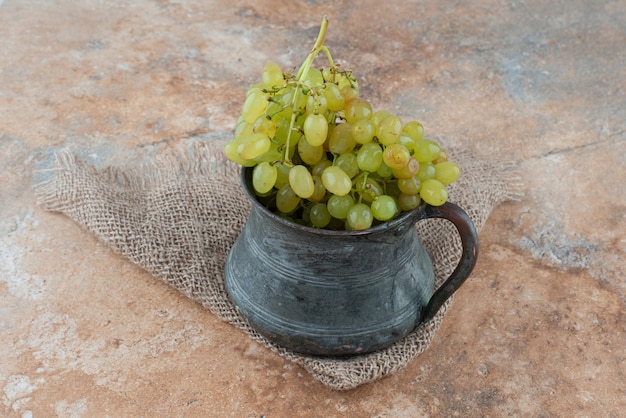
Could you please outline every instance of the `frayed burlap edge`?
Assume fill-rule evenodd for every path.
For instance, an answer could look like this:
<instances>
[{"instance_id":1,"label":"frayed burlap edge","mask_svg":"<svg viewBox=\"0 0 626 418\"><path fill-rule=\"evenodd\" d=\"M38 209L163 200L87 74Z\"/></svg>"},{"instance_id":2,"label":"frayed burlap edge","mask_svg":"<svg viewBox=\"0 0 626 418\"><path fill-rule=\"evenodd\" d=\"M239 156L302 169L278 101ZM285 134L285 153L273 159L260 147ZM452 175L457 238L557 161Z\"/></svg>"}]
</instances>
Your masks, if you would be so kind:
<instances>
[{"instance_id":1,"label":"frayed burlap edge","mask_svg":"<svg viewBox=\"0 0 626 418\"><path fill-rule=\"evenodd\" d=\"M250 208L239 186L239 167L224 158L221 151L223 143L193 143L189 151L171 153L158 157L136 169L122 169L115 167L98 170L82 161L67 149L56 153L54 167L42 170L44 179L35 185L38 202L48 210L61 212L85 227L118 253L126 257L206 308L221 319L241 329L252 338L279 355L305 368L316 379L333 390L348 390L398 372L428 348L454 298L445 303L433 319L423 324L402 340L383 350L368 354L347 358L328 358L301 355L271 343L251 328L228 298L223 284L222 268L231 245L245 223ZM229 224L230 231L223 242L216 242L217 263L212 266L213 275L202 272L194 278L173 277L167 267L148 262L145 254L136 249L141 238L128 231L125 217L129 208L142 208L154 195L154 189L163 194L163 185L171 185L175 193L177 187L199 186L207 182L218 183L226 201L221 202L222 210L235 212L234 221ZM473 173L469 182L460 181L450 188L451 199L466 210L479 231L492 209L502 201L520 199L516 179L509 165L487 163L466 151L448 150L451 160L461 162L463 173ZM431 220L418 223L418 230L435 266L437 287L441 284L454 268L460 254L460 241L449 224ZM435 244L443 232L455 238L442 249ZM113 230L109 227L110 218L121 217L122 225ZM88 199L80 194L83 187L89 188ZM490 184L473 184L478 179ZM111 213L111 207L117 208L115 213ZM463 198L455 199L456 194Z\"/></svg>"}]
</instances>

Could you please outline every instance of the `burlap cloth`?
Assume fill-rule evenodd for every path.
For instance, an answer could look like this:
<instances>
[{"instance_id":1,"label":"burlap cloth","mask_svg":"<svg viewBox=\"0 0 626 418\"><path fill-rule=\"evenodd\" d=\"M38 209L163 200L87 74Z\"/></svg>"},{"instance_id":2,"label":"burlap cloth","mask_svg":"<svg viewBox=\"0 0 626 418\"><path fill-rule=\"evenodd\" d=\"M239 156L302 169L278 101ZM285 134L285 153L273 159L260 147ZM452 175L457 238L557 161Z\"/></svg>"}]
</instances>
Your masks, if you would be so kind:
<instances>
[{"instance_id":1,"label":"burlap cloth","mask_svg":"<svg viewBox=\"0 0 626 418\"><path fill-rule=\"evenodd\" d=\"M334 390L347 390L398 372L427 348L439 328L452 300L445 303L435 317L392 346L379 352L347 358L326 358L301 355L270 343L252 329L231 303L224 289L223 268L230 248L245 224L250 207L240 187L239 167L224 158L221 151L223 143L209 141L189 143L190 152L173 152L157 157L137 169L112 167L99 170L79 159L68 150L58 152L47 179L35 185L39 201L47 210L61 212L86 228L114 250L208 309L221 319L244 331L247 335L283 357L302 366L316 379ZM483 226L493 208L501 202L515 197L507 167L476 157L471 153L450 149L449 155L462 169L462 178L449 188L451 200L466 210L478 230ZM456 231L449 222L433 219L417 223L418 231L435 266L436 284L440 285L455 267L461 251Z\"/></svg>"}]
</instances>

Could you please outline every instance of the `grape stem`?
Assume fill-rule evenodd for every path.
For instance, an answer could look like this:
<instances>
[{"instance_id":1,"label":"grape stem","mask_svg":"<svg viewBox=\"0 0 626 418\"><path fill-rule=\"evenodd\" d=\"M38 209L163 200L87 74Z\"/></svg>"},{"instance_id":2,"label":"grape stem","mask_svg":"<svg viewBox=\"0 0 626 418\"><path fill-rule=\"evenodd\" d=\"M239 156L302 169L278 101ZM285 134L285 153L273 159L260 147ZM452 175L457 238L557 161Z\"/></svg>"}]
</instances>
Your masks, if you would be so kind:
<instances>
[{"instance_id":1,"label":"grape stem","mask_svg":"<svg viewBox=\"0 0 626 418\"><path fill-rule=\"evenodd\" d=\"M324 52L329 62L329 66L332 68L334 67L334 63L331 55L330 52L326 46L322 46L321 50Z\"/></svg>"},{"instance_id":2,"label":"grape stem","mask_svg":"<svg viewBox=\"0 0 626 418\"><path fill-rule=\"evenodd\" d=\"M285 146L285 162L291 164L289 156L290 142L297 115L297 110L296 106L302 85L307 77L313 63L318 54L323 50L331 66L334 66L330 53L327 47L324 46L324 42L328 25L328 17L324 15L316 41L311 51L301 66L296 77L296 87L292 101L292 113Z\"/></svg>"},{"instance_id":3,"label":"grape stem","mask_svg":"<svg viewBox=\"0 0 626 418\"><path fill-rule=\"evenodd\" d=\"M297 74L296 78L298 82L302 82L307 76L313 62L317 55L323 50L324 50L328 57L329 55L328 49L324 46L324 42L328 25L328 19L325 15L321 24L319 33L313 48L309 54L307 58L301 66Z\"/></svg>"}]
</instances>

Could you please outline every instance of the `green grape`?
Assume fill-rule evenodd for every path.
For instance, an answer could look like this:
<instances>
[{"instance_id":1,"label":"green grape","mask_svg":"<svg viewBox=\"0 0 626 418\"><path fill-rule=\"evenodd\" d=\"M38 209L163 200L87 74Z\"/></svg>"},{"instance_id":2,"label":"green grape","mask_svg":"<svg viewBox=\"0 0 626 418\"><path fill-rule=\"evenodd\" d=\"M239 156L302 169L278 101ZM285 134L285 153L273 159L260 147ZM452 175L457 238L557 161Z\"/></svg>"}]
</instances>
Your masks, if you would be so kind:
<instances>
[{"instance_id":1,"label":"green grape","mask_svg":"<svg viewBox=\"0 0 626 418\"><path fill-rule=\"evenodd\" d=\"M365 174L359 174L353 181L353 185L359 194L360 193L362 199L367 202L371 202L378 196L383 195L383 187L374 179L370 175L366 178Z\"/></svg>"},{"instance_id":2,"label":"green grape","mask_svg":"<svg viewBox=\"0 0 626 418\"><path fill-rule=\"evenodd\" d=\"M409 150L410 154L413 155L415 151L416 147L415 141L409 136L405 133L401 133L398 139L397 143L402 145Z\"/></svg>"},{"instance_id":3,"label":"green grape","mask_svg":"<svg viewBox=\"0 0 626 418\"><path fill-rule=\"evenodd\" d=\"M371 212L374 218L380 221L387 221L395 218L398 213L398 207L395 200L391 196L385 195L377 196L371 204Z\"/></svg>"},{"instance_id":4,"label":"green grape","mask_svg":"<svg viewBox=\"0 0 626 418\"><path fill-rule=\"evenodd\" d=\"M312 177L314 184L314 189L313 193L308 199L309 201L314 202L319 202L323 200L326 195L326 190L322 182L321 177L314 175Z\"/></svg>"},{"instance_id":5,"label":"green grape","mask_svg":"<svg viewBox=\"0 0 626 418\"><path fill-rule=\"evenodd\" d=\"M386 165L393 169L399 169L407 165L411 157L409 150L403 145L395 143L397 144L392 144L386 147L383 153L383 160Z\"/></svg>"},{"instance_id":6,"label":"green grape","mask_svg":"<svg viewBox=\"0 0 626 418\"><path fill-rule=\"evenodd\" d=\"M254 125L246 122L245 122L245 121L239 124L238 124L235 130L234 137L234 139L238 140L246 138L255 132L253 131Z\"/></svg>"},{"instance_id":7,"label":"green grape","mask_svg":"<svg viewBox=\"0 0 626 418\"><path fill-rule=\"evenodd\" d=\"M434 165L435 171L435 179L442 183L443 185L447 185L453 183L459 178L460 174L460 170L459 166L455 163L446 161Z\"/></svg>"},{"instance_id":8,"label":"green grape","mask_svg":"<svg viewBox=\"0 0 626 418\"><path fill-rule=\"evenodd\" d=\"M293 102L293 97L295 93L295 89L293 85L287 85L278 93L273 96L273 102L276 102L281 108L285 108L291 110L292 100Z\"/></svg>"},{"instance_id":9,"label":"green grape","mask_svg":"<svg viewBox=\"0 0 626 418\"><path fill-rule=\"evenodd\" d=\"M358 166L357 161L356 155L350 152L351 153L346 153L342 154L336 159L334 164L342 169L350 178L354 178L360 171Z\"/></svg>"},{"instance_id":10,"label":"green grape","mask_svg":"<svg viewBox=\"0 0 626 418\"><path fill-rule=\"evenodd\" d=\"M434 179L428 179L422 182L420 192L420 197L427 203L433 206L441 206L447 201L448 195L447 191L444 185L438 181Z\"/></svg>"},{"instance_id":11,"label":"green grape","mask_svg":"<svg viewBox=\"0 0 626 418\"><path fill-rule=\"evenodd\" d=\"M439 157L441 149L434 141L423 139L416 142L416 147L415 151L414 156L420 163L431 162Z\"/></svg>"},{"instance_id":12,"label":"green grape","mask_svg":"<svg viewBox=\"0 0 626 418\"><path fill-rule=\"evenodd\" d=\"M327 191L335 195L342 196L347 194L351 191L352 187L352 182L350 178L340 167L334 166L330 166L325 169L322 175L322 182Z\"/></svg>"},{"instance_id":13,"label":"green grape","mask_svg":"<svg viewBox=\"0 0 626 418\"><path fill-rule=\"evenodd\" d=\"M297 92L296 102L295 105L296 111L304 109L306 105L308 99L308 95L303 93L301 89L296 90L295 85L287 85L281 92L281 94L274 95L274 100L277 100L280 104L283 109L284 107L284 112L293 112L294 100L294 96Z\"/></svg>"},{"instance_id":14,"label":"green grape","mask_svg":"<svg viewBox=\"0 0 626 418\"><path fill-rule=\"evenodd\" d=\"M336 195L331 195L327 203L327 208L332 217L342 220L347 218L348 211L355 203L353 198L349 195L340 196Z\"/></svg>"},{"instance_id":15,"label":"green grape","mask_svg":"<svg viewBox=\"0 0 626 418\"><path fill-rule=\"evenodd\" d=\"M288 113L290 109L283 106L279 101L280 95L275 94L271 101L270 100L265 112L265 116L275 121L278 119L278 115L282 115L283 112Z\"/></svg>"},{"instance_id":16,"label":"green grape","mask_svg":"<svg viewBox=\"0 0 626 418\"><path fill-rule=\"evenodd\" d=\"M415 141L418 141L422 139L424 133L424 129L421 123L414 121L410 121L403 126L402 131L405 133Z\"/></svg>"},{"instance_id":17,"label":"green grape","mask_svg":"<svg viewBox=\"0 0 626 418\"><path fill-rule=\"evenodd\" d=\"M375 133L375 126L370 119L362 119L352 124L351 130L354 140L359 144L365 144L372 141Z\"/></svg>"},{"instance_id":18,"label":"green grape","mask_svg":"<svg viewBox=\"0 0 626 418\"><path fill-rule=\"evenodd\" d=\"M349 124L353 124L359 120L363 119L370 118L372 114L372 109L370 103L364 100L359 99L355 99L346 103L344 110L344 116L346 120Z\"/></svg>"},{"instance_id":19,"label":"green grape","mask_svg":"<svg viewBox=\"0 0 626 418\"><path fill-rule=\"evenodd\" d=\"M303 125L303 129L305 138L308 143L313 146L318 146L322 145L326 141L328 133L328 123L325 117L321 114L309 114L306 118Z\"/></svg>"},{"instance_id":20,"label":"green grape","mask_svg":"<svg viewBox=\"0 0 626 418\"><path fill-rule=\"evenodd\" d=\"M421 202L419 195L415 194L407 194L401 193L398 197L398 206L401 211L408 211L417 208Z\"/></svg>"},{"instance_id":21,"label":"green grape","mask_svg":"<svg viewBox=\"0 0 626 418\"><path fill-rule=\"evenodd\" d=\"M258 200L262 205L267 207L273 204L275 204L276 188L271 188L268 192L264 193L260 193L255 190L255 195L258 199Z\"/></svg>"},{"instance_id":22,"label":"green grape","mask_svg":"<svg viewBox=\"0 0 626 418\"><path fill-rule=\"evenodd\" d=\"M411 157L408 162L406 166L398 169L393 169L393 174L397 179L406 178L410 178L417 174L420 167L420 165L415 158Z\"/></svg>"},{"instance_id":23,"label":"green grape","mask_svg":"<svg viewBox=\"0 0 626 418\"><path fill-rule=\"evenodd\" d=\"M313 194L314 190L314 182L312 177L310 173L306 167L302 165L295 165L289 172L289 184L291 188L295 194L302 198L309 198Z\"/></svg>"},{"instance_id":24,"label":"green grape","mask_svg":"<svg viewBox=\"0 0 626 418\"><path fill-rule=\"evenodd\" d=\"M245 160L251 160L258 157L268 151L269 151L271 145L271 141L267 135L263 133L256 133L251 135L247 138L241 142L241 143L238 147L237 151L240 157Z\"/></svg>"},{"instance_id":25,"label":"green grape","mask_svg":"<svg viewBox=\"0 0 626 418\"><path fill-rule=\"evenodd\" d=\"M434 163L432 164L437 164L448 161L448 157L446 151L442 149L439 154L439 155L436 159L432 161Z\"/></svg>"},{"instance_id":26,"label":"green grape","mask_svg":"<svg viewBox=\"0 0 626 418\"><path fill-rule=\"evenodd\" d=\"M254 167L253 171L252 180L254 189L257 193L264 194L270 191L273 187L276 181L277 177L277 171L276 167L267 162L262 162Z\"/></svg>"},{"instance_id":27,"label":"green grape","mask_svg":"<svg viewBox=\"0 0 626 418\"><path fill-rule=\"evenodd\" d=\"M425 163L421 164L419 169L417 173L417 176L422 182L428 179L430 179L435 178L436 172L434 165L432 163L428 162L429 163Z\"/></svg>"},{"instance_id":28,"label":"green grape","mask_svg":"<svg viewBox=\"0 0 626 418\"><path fill-rule=\"evenodd\" d=\"M268 96L259 89L255 89L248 95L244 103L242 110L242 115L245 121L246 122L252 124L262 115L264 114L269 102L268 101Z\"/></svg>"},{"instance_id":29,"label":"green grape","mask_svg":"<svg viewBox=\"0 0 626 418\"><path fill-rule=\"evenodd\" d=\"M284 185L289 184L289 173L291 168L288 164L279 163L275 165L277 172L277 178L275 183L275 187L279 189L283 187Z\"/></svg>"},{"instance_id":30,"label":"green grape","mask_svg":"<svg viewBox=\"0 0 626 418\"><path fill-rule=\"evenodd\" d=\"M298 142L297 146L298 148L298 154L304 163L310 165L314 165L320 162L324 156L324 150L322 145L312 146L307 140L303 140Z\"/></svg>"},{"instance_id":31,"label":"green grape","mask_svg":"<svg viewBox=\"0 0 626 418\"><path fill-rule=\"evenodd\" d=\"M320 228L324 228L329 224L331 220L331 216L326 204L322 203L317 203L312 206L309 212L309 216L311 224L315 227Z\"/></svg>"},{"instance_id":32,"label":"green grape","mask_svg":"<svg viewBox=\"0 0 626 418\"><path fill-rule=\"evenodd\" d=\"M337 73L337 77L336 81L339 88L342 89L345 87L349 87L355 91L358 95L359 89L358 82L355 78L350 71L340 71Z\"/></svg>"},{"instance_id":33,"label":"green grape","mask_svg":"<svg viewBox=\"0 0 626 418\"><path fill-rule=\"evenodd\" d=\"M352 87L354 86L346 85L342 86L340 82L339 86L341 93L345 100L346 104L350 102L350 101L357 100L359 96L359 92L358 88Z\"/></svg>"},{"instance_id":34,"label":"green grape","mask_svg":"<svg viewBox=\"0 0 626 418\"><path fill-rule=\"evenodd\" d=\"M332 153L337 154L342 154L350 152L356 147L356 143L352 135L351 129L351 125L347 123L343 123L338 125L337 125L330 131L328 139L328 148Z\"/></svg>"},{"instance_id":35,"label":"green grape","mask_svg":"<svg viewBox=\"0 0 626 418\"><path fill-rule=\"evenodd\" d=\"M326 82L323 92L327 102L327 106L329 110L334 111L338 111L344 108L345 104L345 99L341 93L341 91L336 84Z\"/></svg>"},{"instance_id":36,"label":"green grape","mask_svg":"<svg viewBox=\"0 0 626 418\"><path fill-rule=\"evenodd\" d=\"M376 172L380 167L383 162L383 152L381 147L376 143L373 142L362 145L357 154L357 162L358 166L362 171L371 172Z\"/></svg>"},{"instance_id":37,"label":"green grape","mask_svg":"<svg viewBox=\"0 0 626 418\"><path fill-rule=\"evenodd\" d=\"M306 106L308 101L308 95L304 93L300 88L297 92L298 95L296 101L296 108L300 111L306 110Z\"/></svg>"},{"instance_id":38,"label":"green grape","mask_svg":"<svg viewBox=\"0 0 626 418\"><path fill-rule=\"evenodd\" d=\"M379 110L375 112L374 112L371 117L371 122L373 123L374 127L377 127L383 119L388 118L386 117L391 116L391 113L385 110Z\"/></svg>"},{"instance_id":39,"label":"green grape","mask_svg":"<svg viewBox=\"0 0 626 418\"><path fill-rule=\"evenodd\" d=\"M257 157L252 160L258 164L262 162L273 162L282 160L284 157L284 151L282 151L282 146L276 143L272 142L270 144L270 149L264 153Z\"/></svg>"},{"instance_id":40,"label":"green grape","mask_svg":"<svg viewBox=\"0 0 626 418\"><path fill-rule=\"evenodd\" d=\"M386 164L383 162L379 168L376 172L381 178L385 179L391 177L393 174L393 170Z\"/></svg>"},{"instance_id":41,"label":"green grape","mask_svg":"<svg viewBox=\"0 0 626 418\"><path fill-rule=\"evenodd\" d=\"M364 230L370 228L372 224L373 220L373 216L370 207L363 203L357 203L349 209L347 214L346 221L351 230Z\"/></svg>"},{"instance_id":42,"label":"green grape","mask_svg":"<svg viewBox=\"0 0 626 418\"><path fill-rule=\"evenodd\" d=\"M335 81L337 71L337 67L326 67L321 69L324 80L326 84L335 84L336 79Z\"/></svg>"},{"instance_id":43,"label":"green grape","mask_svg":"<svg viewBox=\"0 0 626 418\"><path fill-rule=\"evenodd\" d=\"M294 133L299 132L302 136L303 134L303 128L305 120L308 115L306 113L302 113L297 115L295 120L294 123Z\"/></svg>"},{"instance_id":44,"label":"green grape","mask_svg":"<svg viewBox=\"0 0 626 418\"><path fill-rule=\"evenodd\" d=\"M275 136L272 138L275 142L282 145L286 143L289 136L290 119L279 119L275 122L277 127ZM292 147L298 144L298 143L302 135L302 133L295 128L291 131L290 144Z\"/></svg>"},{"instance_id":45,"label":"green grape","mask_svg":"<svg viewBox=\"0 0 626 418\"><path fill-rule=\"evenodd\" d=\"M269 106L272 106L272 102L278 106L273 108L275 112L281 109L291 109L292 102L295 91L294 87L288 84L282 89L278 92L273 95L272 100ZM267 113L272 117L274 113Z\"/></svg>"},{"instance_id":46,"label":"green grape","mask_svg":"<svg viewBox=\"0 0 626 418\"><path fill-rule=\"evenodd\" d=\"M376 135L378 138L380 143L386 146L397 143L401 132L402 124L400 117L394 115L390 115L384 119L379 123Z\"/></svg>"},{"instance_id":47,"label":"green grape","mask_svg":"<svg viewBox=\"0 0 626 418\"><path fill-rule=\"evenodd\" d=\"M256 164L255 162L250 160L246 160L240 157L237 150L241 142L234 140L225 144L224 149L224 155L232 161L245 167L250 167Z\"/></svg>"},{"instance_id":48,"label":"green grape","mask_svg":"<svg viewBox=\"0 0 626 418\"><path fill-rule=\"evenodd\" d=\"M298 206L300 202L300 197L296 195L289 184L284 184L278 191L276 195L276 202L277 208L280 212L288 214L294 211Z\"/></svg>"},{"instance_id":49,"label":"green grape","mask_svg":"<svg viewBox=\"0 0 626 418\"><path fill-rule=\"evenodd\" d=\"M324 81L322 73L319 69L313 68L311 68L308 73L304 81L305 84L310 87L318 87L323 85Z\"/></svg>"},{"instance_id":50,"label":"green grape","mask_svg":"<svg viewBox=\"0 0 626 418\"><path fill-rule=\"evenodd\" d=\"M321 177L322 174L324 170L328 167L332 165L332 163L330 160L323 158L323 159L314 165L311 170L311 175Z\"/></svg>"},{"instance_id":51,"label":"green grape","mask_svg":"<svg viewBox=\"0 0 626 418\"><path fill-rule=\"evenodd\" d=\"M407 179L398 179L397 184L398 188L400 192L408 195L413 195L418 193L421 187L421 183L418 177L415 176Z\"/></svg>"},{"instance_id":52,"label":"green grape","mask_svg":"<svg viewBox=\"0 0 626 418\"><path fill-rule=\"evenodd\" d=\"M276 131L273 140L280 144L285 144L288 134L290 126L290 115L288 118L278 117L274 118L275 123L276 127Z\"/></svg>"},{"instance_id":53,"label":"green grape","mask_svg":"<svg viewBox=\"0 0 626 418\"><path fill-rule=\"evenodd\" d=\"M306 114L312 114L316 113L325 114L328 110L327 102L326 97L322 94L310 94L307 100L306 109Z\"/></svg>"},{"instance_id":54,"label":"green grape","mask_svg":"<svg viewBox=\"0 0 626 418\"><path fill-rule=\"evenodd\" d=\"M281 68L277 64L269 62L271 63L266 64L263 70L262 75L262 83L265 87L270 88L275 86L279 86L283 85L284 81L283 74Z\"/></svg>"},{"instance_id":55,"label":"green grape","mask_svg":"<svg viewBox=\"0 0 626 418\"><path fill-rule=\"evenodd\" d=\"M270 118L264 116L260 116L255 122L253 126L253 133L262 133L266 134L269 138L273 138L276 133L276 125L275 121Z\"/></svg>"}]
</instances>

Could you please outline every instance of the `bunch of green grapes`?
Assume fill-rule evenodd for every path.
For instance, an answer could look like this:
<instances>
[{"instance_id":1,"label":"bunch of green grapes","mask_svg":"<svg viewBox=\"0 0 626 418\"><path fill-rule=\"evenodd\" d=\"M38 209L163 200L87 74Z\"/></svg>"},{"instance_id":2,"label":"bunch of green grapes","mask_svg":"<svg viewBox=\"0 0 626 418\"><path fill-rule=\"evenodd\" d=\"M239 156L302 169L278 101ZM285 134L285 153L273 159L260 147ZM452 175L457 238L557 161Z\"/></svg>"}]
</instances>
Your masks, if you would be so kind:
<instances>
[{"instance_id":1,"label":"bunch of green grapes","mask_svg":"<svg viewBox=\"0 0 626 418\"><path fill-rule=\"evenodd\" d=\"M297 74L285 73L273 62L263 68L261 83L249 87L232 141L225 145L224 152L229 159L246 167L253 167L252 184L259 201L278 214L299 223L317 228L360 230L394 219L399 213L414 209L423 201L434 206L442 205L448 198L446 186L458 179L460 172L458 165L448 160L446 152L434 141L424 138L423 125L416 121L402 122L401 118L384 110L373 111L371 104L359 96L358 84L351 72L334 65L328 49L323 45L327 22L324 18L316 44ZM330 66L319 69L311 67L315 58L323 50Z\"/></svg>"}]
</instances>

